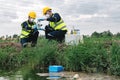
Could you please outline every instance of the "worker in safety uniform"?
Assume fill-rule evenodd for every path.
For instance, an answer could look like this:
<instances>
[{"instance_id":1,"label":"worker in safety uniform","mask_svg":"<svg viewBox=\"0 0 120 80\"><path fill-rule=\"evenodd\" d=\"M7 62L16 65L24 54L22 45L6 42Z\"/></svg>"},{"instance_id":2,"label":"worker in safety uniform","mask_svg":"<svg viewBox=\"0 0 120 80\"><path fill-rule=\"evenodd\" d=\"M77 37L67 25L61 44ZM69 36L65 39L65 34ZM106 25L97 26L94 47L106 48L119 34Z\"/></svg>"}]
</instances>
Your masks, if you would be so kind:
<instances>
[{"instance_id":1,"label":"worker in safety uniform","mask_svg":"<svg viewBox=\"0 0 120 80\"><path fill-rule=\"evenodd\" d=\"M61 17L58 13L52 13L52 9L49 7L44 7L43 10L43 15L44 15L48 18L44 20L50 21L49 22L49 26L48 24L45 28L45 33L46 39L52 40L50 39L57 40L59 42L63 42L65 37L65 35L67 31L66 25Z\"/></svg>"},{"instance_id":2,"label":"worker in safety uniform","mask_svg":"<svg viewBox=\"0 0 120 80\"><path fill-rule=\"evenodd\" d=\"M31 43L31 47L35 47L36 46L39 33L37 29L36 28L36 23L34 21L36 18L36 13L34 11L30 11L32 12L29 12L28 16L28 20L24 22L21 24L22 28L21 35L20 36L20 40L22 47L26 47L29 41Z\"/></svg>"}]
</instances>

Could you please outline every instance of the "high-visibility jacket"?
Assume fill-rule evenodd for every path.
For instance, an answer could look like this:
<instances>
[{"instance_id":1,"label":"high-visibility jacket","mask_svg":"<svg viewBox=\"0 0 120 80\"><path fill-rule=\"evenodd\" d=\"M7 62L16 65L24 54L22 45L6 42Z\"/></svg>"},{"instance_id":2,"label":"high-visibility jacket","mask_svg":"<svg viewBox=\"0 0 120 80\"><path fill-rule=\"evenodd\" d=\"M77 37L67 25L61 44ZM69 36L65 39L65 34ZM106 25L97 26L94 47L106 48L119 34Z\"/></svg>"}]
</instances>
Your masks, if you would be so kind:
<instances>
[{"instance_id":1,"label":"high-visibility jacket","mask_svg":"<svg viewBox=\"0 0 120 80\"><path fill-rule=\"evenodd\" d=\"M51 27L55 30L67 30L66 25L62 19L60 21L56 22L52 22L50 21L49 23Z\"/></svg>"},{"instance_id":2,"label":"high-visibility jacket","mask_svg":"<svg viewBox=\"0 0 120 80\"><path fill-rule=\"evenodd\" d=\"M28 21L25 21L25 22L21 24L22 28L22 29L21 33L20 38L25 38L29 37L29 36L33 30L32 27L37 23L34 22L31 26Z\"/></svg>"}]
</instances>

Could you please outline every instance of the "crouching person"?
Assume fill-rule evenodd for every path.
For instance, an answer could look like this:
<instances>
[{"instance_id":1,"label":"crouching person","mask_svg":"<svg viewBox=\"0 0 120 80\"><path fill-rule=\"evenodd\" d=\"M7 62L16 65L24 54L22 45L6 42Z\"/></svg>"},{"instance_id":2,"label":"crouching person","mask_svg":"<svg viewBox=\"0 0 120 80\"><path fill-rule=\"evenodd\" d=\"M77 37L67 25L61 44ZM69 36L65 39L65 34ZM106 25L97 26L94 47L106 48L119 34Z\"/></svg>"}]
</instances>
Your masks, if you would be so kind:
<instances>
[{"instance_id":1,"label":"crouching person","mask_svg":"<svg viewBox=\"0 0 120 80\"><path fill-rule=\"evenodd\" d=\"M46 39L52 40L50 39L57 40L59 42L63 42L65 38L65 34L67 33L67 29L66 25L61 17L58 13L52 13L52 9L49 7L44 7L43 10L43 15L44 15L48 18L44 20L50 21L49 22L49 26L48 24L45 28L45 33Z\"/></svg>"},{"instance_id":2,"label":"crouching person","mask_svg":"<svg viewBox=\"0 0 120 80\"><path fill-rule=\"evenodd\" d=\"M39 33L37 29L38 28L34 28L36 27L36 23L34 21L36 18L36 13L34 12L30 12L28 15L28 20L24 22L21 24L22 28L21 34L20 37L20 42L22 46L22 47L26 47L29 41L31 43L31 47L35 47L37 43L37 38L38 40Z\"/></svg>"}]
</instances>

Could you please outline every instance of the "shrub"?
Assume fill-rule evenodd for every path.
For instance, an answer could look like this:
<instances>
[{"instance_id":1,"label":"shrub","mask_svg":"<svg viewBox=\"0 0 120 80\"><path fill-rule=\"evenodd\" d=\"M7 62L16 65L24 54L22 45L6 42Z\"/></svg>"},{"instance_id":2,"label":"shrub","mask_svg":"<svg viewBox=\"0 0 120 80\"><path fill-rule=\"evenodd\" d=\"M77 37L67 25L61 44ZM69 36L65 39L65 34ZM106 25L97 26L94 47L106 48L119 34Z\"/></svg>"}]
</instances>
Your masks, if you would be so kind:
<instances>
[{"instance_id":1,"label":"shrub","mask_svg":"<svg viewBox=\"0 0 120 80\"><path fill-rule=\"evenodd\" d=\"M110 66L111 74L118 75L120 76L120 45L118 44L113 44L112 48L111 46L110 60Z\"/></svg>"}]
</instances>

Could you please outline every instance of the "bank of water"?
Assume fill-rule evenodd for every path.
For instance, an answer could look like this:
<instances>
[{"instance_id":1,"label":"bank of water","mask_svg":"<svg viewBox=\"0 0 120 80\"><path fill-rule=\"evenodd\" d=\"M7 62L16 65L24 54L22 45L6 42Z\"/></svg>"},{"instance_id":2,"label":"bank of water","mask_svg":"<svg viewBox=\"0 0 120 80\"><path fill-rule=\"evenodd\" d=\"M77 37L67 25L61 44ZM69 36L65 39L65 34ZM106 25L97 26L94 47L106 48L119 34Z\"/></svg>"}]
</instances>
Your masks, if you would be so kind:
<instances>
[{"instance_id":1,"label":"bank of water","mask_svg":"<svg viewBox=\"0 0 120 80\"><path fill-rule=\"evenodd\" d=\"M72 79L77 75L80 75L76 77L79 78L75 80L120 80L120 77L107 75L103 74L93 73L89 73L88 75L88 73L74 72L63 72L62 75L63 76L59 79L50 79L53 80L74 80L76 79ZM35 73L30 73L24 76L20 74L13 75L9 76L0 77L0 80L48 80L49 78L49 73L39 73L43 75L42 76L38 75Z\"/></svg>"}]
</instances>

